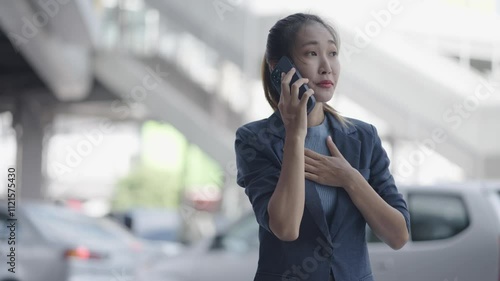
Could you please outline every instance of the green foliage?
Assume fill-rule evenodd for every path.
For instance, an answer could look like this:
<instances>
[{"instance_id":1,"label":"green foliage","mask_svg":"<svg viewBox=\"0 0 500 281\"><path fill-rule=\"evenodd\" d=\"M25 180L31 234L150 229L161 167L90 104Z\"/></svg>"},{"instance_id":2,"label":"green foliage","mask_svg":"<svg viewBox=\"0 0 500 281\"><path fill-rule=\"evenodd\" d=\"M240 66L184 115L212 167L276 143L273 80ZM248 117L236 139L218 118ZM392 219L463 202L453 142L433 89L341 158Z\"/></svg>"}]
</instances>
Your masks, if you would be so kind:
<instances>
[{"instance_id":1,"label":"green foliage","mask_svg":"<svg viewBox=\"0 0 500 281\"><path fill-rule=\"evenodd\" d=\"M186 171L186 187L194 186L213 185L221 187L223 184L223 171L218 163L209 156L202 150L198 146L194 145L190 145L187 154L187 159L188 163Z\"/></svg>"},{"instance_id":2,"label":"green foliage","mask_svg":"<svg viewBox=\"0 0 500 281\"><path fill-rule=\"evenodd\" d=\"M142 138L142 146L139 165L126 176L118 182L112 206L114 210L125 209L132 207L154 207L177 208L181 199L181 192L186 188L199 191L208 185L219 187L223 186L223 171L219 164L197 146L189 143L182 133L171 125L155 121L149 121L144 123L141 134Z\"/></svg>"},{"instance_id":3,"label":"green foliage","mask_svg":"<svg viewBox=\"0 0 500 281\"><path fill-rule=\"evenodd\" d=\"M113 210L126 209L130 207L155 207L176 208L179 203L179 197L181 185L181 179L179 174L166 170L142 165L133 170L125 177L118 182L116 193L113 203Z\"/></svg>"}]
</instances>

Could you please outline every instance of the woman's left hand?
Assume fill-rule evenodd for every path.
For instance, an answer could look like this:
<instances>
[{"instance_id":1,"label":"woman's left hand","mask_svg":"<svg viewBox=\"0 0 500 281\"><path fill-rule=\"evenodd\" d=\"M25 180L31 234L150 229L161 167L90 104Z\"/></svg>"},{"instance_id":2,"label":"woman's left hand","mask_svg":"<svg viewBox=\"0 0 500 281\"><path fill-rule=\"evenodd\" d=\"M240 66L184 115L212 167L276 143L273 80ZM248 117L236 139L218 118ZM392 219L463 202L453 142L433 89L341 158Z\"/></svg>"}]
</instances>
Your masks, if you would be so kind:
<instances>
[{"instance_id":1,"label":"woman's left hand","mask_svg":"<svg viewBox=\"0 0 500 281\"><path fill-rule=\"evenodd\" d=\"M334 143L330 136L327 139L327 146L332 156L323 155L306 148L304 151L305 155L305 178L324 185L331 186L336 186L345 188L353 178L357 172L343 156Z\"/></svg>"}]
</instances>

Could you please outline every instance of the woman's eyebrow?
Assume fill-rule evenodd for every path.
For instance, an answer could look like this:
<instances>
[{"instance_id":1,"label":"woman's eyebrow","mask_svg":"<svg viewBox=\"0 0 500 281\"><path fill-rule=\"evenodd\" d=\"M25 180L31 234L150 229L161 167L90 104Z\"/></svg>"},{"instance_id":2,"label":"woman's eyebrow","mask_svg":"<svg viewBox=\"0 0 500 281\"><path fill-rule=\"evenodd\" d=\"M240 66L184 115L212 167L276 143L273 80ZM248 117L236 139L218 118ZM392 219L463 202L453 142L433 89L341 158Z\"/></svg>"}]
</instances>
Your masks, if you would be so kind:
<instances>
[{"instance_id":1,"label":"woman's eyebrow","mask_svg":"<svg viewBox=\"0 0 500 281\"><path fill-rule=\"evenodd\" d=\"M314 40L310 41L309 41L305 43L301 46L301 48L309 45L318 45L319 43L318 41ZM334 41L330 39L329 41L328 39L328 43L336 45L335 44L335 42Z\"/></svg>"}]
</instances>

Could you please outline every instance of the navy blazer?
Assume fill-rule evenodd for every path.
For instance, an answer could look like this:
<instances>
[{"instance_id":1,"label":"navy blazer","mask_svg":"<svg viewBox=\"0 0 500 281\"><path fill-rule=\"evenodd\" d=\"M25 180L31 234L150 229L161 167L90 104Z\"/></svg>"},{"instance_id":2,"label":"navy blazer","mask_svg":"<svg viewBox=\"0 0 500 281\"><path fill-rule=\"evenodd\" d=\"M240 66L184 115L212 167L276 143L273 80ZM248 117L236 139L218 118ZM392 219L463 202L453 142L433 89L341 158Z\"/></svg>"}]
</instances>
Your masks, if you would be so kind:
<instances>
[{"instance_id":1,"label":"navy blazer","mask_svg":"<svg viewBox=\"0 0 500 281\"><path fill-rule=\"evenodd\" d=\"M273 234L269 227L268 203L278 181L282 164L285 130L278 110L268 118L249 123L239 128L236 133L235 146L238 172L237 183L245 189L254 210L259 227L259 238L260 242L258 266L254 281L303 280L326 281L332 271L336 281L372 281L373 277L370 264L365 235L366 221L343 188L338 187L338 194L332 221L326 221L320 199L312 181L306 180L305 193L305 206L298 237L295 241L282 241ZM374 126L355 119L347 119L352 123L345 128L331 113L325 113L333 127L332 139L346 160L359 171L377 193L390 205L402 213L405 219L408 231L410 231L410 220L406 202L398 191L389 169L389 160Z\"/></svg>"}]
</instances>

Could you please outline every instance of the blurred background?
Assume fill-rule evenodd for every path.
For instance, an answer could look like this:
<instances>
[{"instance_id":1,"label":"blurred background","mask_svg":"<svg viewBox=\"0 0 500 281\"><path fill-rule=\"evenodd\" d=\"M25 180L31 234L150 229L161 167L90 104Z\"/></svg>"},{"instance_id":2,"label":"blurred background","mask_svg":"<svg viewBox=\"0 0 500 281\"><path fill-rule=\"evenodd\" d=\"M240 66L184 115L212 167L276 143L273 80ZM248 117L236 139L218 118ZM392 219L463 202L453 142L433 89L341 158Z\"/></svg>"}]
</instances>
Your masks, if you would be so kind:
<instances>
[{"instance_id":1,"label":"blurred background","mask_svg":"<svg viewBox=\"0 0 500 281\"><path fill-rule=\"evenodd\" d=\"M405 186L474 185L484 182L497 182L500 176L500 0L438 0L302 1L188 0L0 0L0 196L7 202L9 168L15 168L16 198L20 218L53 221L54 229L71 228L88 219L89 228L60 234L67 238L88 232L94 222L116 223L112 230L96 230L91 241L120 236L134 253L147 252L146 267L152 269L151 260L172 259L186 248L211 238L216 248L221 246L216 234L244 218L252 208L243 189L237 186L233 136L238 127L248 122L268 117L273 112L264 97L259 70L269 29L278 19L295 12L310 12L320 15L337 27L341 35L340 59L342 68L338 87L330 104L345 116L361 119L376 126L391 160L391 170L398 184ZM93 265L67 263L59 275L72 280L129 280L134 273L123 273L124 264L114 260L112 267L99 267L110 259L99 250L76 242L76 238L61 247L65 262L76 259L92 260ZM13 275L1 270L14 280L62 280L40 273L33 279L29 269ZM178 273L175 277L160 280L185 280ZM30 248L27 254L35 260L35 250ZM232 247L242 246L230 239ZM51 228L40 226L41 233Z\"/></svg>"}]
</instances>

